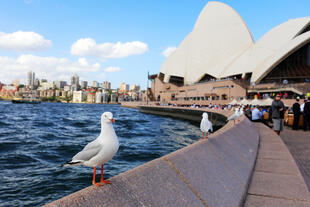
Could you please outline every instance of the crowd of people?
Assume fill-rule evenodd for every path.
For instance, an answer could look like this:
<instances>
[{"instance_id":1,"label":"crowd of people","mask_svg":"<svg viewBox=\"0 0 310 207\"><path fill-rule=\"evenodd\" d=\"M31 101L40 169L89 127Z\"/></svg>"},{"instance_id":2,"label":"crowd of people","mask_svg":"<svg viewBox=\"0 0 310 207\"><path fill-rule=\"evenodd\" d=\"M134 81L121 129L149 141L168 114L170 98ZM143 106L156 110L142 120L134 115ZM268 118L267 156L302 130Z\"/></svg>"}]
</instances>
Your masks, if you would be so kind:
<instances>
[{"instance_id":1,"label":"crowd of people","mask_svg":"<svg viewBox=\"0 0 310 207\"><path fill-rule=\"evenodd\" d=\"M237 104L236 105L226 104L214 104L210 103L207 105L200 105L194 104L187 107L194 108L203 108L217 110L235 110L235 108L242 108L243 112L251 121L256 122L261 122L270 127L274 126L273 127L274 131L278 134L283 131L284 125L284 119L285 113L293 113L294 117L292 128L294 130L298 130L299 128L300 117L303 116L303 125L302 129L306 131L310 129L310 97L304 100L302 104L300 104L300 98L296 96L296 101L291 108L285 106L281 100L284 94L276 94L271 106L265 106L249 105L241 106ZM175 104L168 104L167 102L166 106L179 106Z\"/></svg>"}]
</instances>

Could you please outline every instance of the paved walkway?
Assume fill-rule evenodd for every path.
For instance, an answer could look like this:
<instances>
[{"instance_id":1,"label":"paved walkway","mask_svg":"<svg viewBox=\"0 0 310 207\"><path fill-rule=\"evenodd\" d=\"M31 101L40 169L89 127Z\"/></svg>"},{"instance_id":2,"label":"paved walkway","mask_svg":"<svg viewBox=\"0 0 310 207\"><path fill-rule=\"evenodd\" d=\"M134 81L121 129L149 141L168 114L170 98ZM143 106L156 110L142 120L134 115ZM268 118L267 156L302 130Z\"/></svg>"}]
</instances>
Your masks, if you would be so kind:
<instances>
[{"instance_id":1,"label":"paved walkway","mask_svg":"<svg viewBox=\"0 0 310 207\"><path fill-rule=\"evenodd\" d=\"M290 152L293 156L303 176L309 190L310 192L310 131L306 131L300 130L296 131L286 127L280 136L288 148Z\"/></svg>"},{"instance_id":2,"label":"paved walkway","mask_svg":"<svg viewBox=\"0 0 310 207\"><path fill-rule=\"evenodd\" d=\"M300 172L299 171L294 159L280 137L267 127L262 124L257 123L256 125L260 135L260 144L253 176L249 188L246 200L245 207L295 207L310 207L310 195L306 185Z\"/></svg>"}]
</instances>

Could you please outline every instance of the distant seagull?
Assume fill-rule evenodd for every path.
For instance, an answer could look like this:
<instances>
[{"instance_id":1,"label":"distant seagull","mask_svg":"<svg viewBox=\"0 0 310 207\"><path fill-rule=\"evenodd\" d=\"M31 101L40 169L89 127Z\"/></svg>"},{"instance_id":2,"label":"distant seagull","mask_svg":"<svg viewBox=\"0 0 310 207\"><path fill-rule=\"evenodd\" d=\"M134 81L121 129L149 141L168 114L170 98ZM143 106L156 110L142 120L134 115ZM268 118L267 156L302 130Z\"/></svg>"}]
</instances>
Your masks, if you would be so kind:
<instances>
[{"instance_id":1,"label":"distant seagull","mask_svg":"<svg viewBox=\"0 0 310 207\"><path fill-rule=\"evenodd\" d=\"M233 120L235 125L235 120L236 120L240 117L240 113L238 108L235 108L235 113L226 119L229 121L229 120Z\"/></svg>"},{"instance_id":2,"label":"distant seagull","mask_svg":"<svg viewBox=\"0 0 310 207\"><path fill-rule=\"evenodd\" d=\"M202 136L201 140L202 139L208 138L208 134L209 130L210 132L214 132L213 131L212 123L209 121L208 116L208 115L205 111L202 115L202 117L203 117L201 121L200 128L202 132ZM206 133L206 138L205 136Z\"/></svg>"},{"instance_id":3,"label":"distant seagull","mask_svg":"<svg viewBox=\"0 0 310 207\"><path fill-rule=\"evenodd\" d=\"M110 112L104 112L101 117L101 132L98 138L86 145L81 152L77 153L72 159L62 166L84 165L90 167L94 167L92 184L98 186L105 184L110 184L110 181L106 180L103 180L103 168L105 163L112 159L117 152L119 147L119 142L114 130L112 123L114 123L113 114ZM101 180L99 184L95 182L96 171L96 167L101 164Z\"/></svg>"}]
</instances>

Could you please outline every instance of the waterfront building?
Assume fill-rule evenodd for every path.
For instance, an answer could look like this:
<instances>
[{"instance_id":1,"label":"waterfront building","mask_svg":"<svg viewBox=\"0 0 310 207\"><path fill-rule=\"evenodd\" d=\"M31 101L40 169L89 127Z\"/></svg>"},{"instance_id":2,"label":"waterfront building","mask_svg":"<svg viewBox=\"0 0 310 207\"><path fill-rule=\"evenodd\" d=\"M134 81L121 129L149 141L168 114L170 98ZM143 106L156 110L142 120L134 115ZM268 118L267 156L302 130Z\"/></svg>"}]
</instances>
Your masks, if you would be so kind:
<instances>
[{"instance_id":1,"label":"waterfront building","mask_svg":"<svg viewBox=\"0 0 310 207\"><path fill-rule=\"evenodd\" d=\"M117 93L112 93L110 97L110 102L113 103L117 103L118 101L118 97Z\"/></svg>"},{"instance_id":2,"label":"waterfront building","mask_svg":"<svg viewBox=\"0 0 310 207\"><path fill-rule=\"evenodd\" d=\"M71 89L69 85L65 85L67 86L64 86L64 91L70 91Z\"/></svg>"},{"instance_id":3,"label":"waterfront building","mask_svg":"<svg viewBox=\"0 0 310 207\"><path fill-rule=\"evenodd\" d=\"M27 74L27 84L25 84L29 87L33 87L34 86L35 74L33 71L29 71Z\"/></svg>"},{"instance_id":4,"label":"waterfront building","mask_svg":"<svg viewBox=\"0 0 310 207\"><path fill-rule=\"evenodd\" d=\"M124 82L123 81L120 85L119 91L120 90L122 92L130 91L129 90L129 85Z\"/></svg>"},{"instance_id":5,"label":"waterfront building","mask_svg":"<svg viewBox=\"0 0 310 207\"><path fill-rule=\"evenodd\" d=\"M107 81L103 81L101 85L101 89L102 88L106 90L110 90L111 88L111 83Z\"/></svg>"},{"instance_id":6,"label":"waterfront building","mask_svg":"<svg viewBox=\"0 0 310 207\"><path fill-rule=\"evenodd\" d=\"M37 89L42 90L56 89L55 88L55 84L50 82L41 82L41 86Z\"/></svg>"},{"instance_id":7,"label":"waterfront building","mask_svg":"<svg viewBox=\"0 0 310 207\"><path fill-rule=\"evenodd\" d=\"M53 90L47 90L46 97L51 98L49 97L54 97L55 95L55 91Z\"/></svg>"},{"instance_id":8,"label":"waterfront building","mask_svg":"<svg viewBox=\"0 0 310 207\"><path fill-rule=\"evenodd\" d=\"M148 100L176 103L185 105L194 103L205 104L215 100L227 103L234 99L261 97L265 95L272 96L278 92L287 93L289 98L303 95L310 91L310 17L291 19L272 29L255 43L245 22L237 12L226 4L218 2L208 2L200 14L192 31L185 38L178 47L165 61L161 67L159 73L148 77L152 81L151 88L147 90Z\"/></svg>"},{"instance_id":9,"label":"waterfront building","mask_svg":"<svg viewBox=\"0 0 310 207\"><path fill-rule=\"evenodd\" d=\"M62 91L61 96L62 98L66 98L67 96L67 91Z\"/></svg>"},{"instance_id":10,"label":"waterfront building","mask_svg":"<svg viewBox=\"0 0 310 207\"><path fill-rule=\"evenodd\" d=\"M19 86L20 82L20 80L18 79L14 80L13 79L12 83L15 87Z\"/></svg>"},{"instance_id":11,"label":"waterfront building","mask_svg":"<svg viewBox=\"0 0 310 207\"><path fill-rule=\"evenodd\" d=\"M103 95L102 97L102 92L98 91L96 93L96 99L95 103L102 103L102 99Z\"/></svg>"},{"instance_id":12,"label":"waterfront building","mask_svg":"<svg viewBox=\"0 0 310 207\"><path fill-rule=\"evenodd\" d=\"M59 97L61 93L60 90L55 90L55 96L58 97Z\"/></svg>"},{"instance_id":13,"label":"waterfront building","mask_svg":"<svg viewBox=\"0 0 310 207\"><path fill-rule=\"evenodd\" d=\"M73 102L76 103L80 103L85 101L86 97L86 93L83 91L73 91Z\"/></svg>"},{"instance_id":14,"label":"waterfront building","mask_svg":"<svg viewBox=\"0 0 310 207\"><path fill-rule=\"evenodd\" d=\"M110 96L108 91L104 91L102 94L102 103L108 103L110 99Z\"/></svg>"},{"instance_id":15,"label":"waterfront building","mask_svg":"<svg viewBox=\"0 0 310 207\"><path fill-rule=\"evenodd\" d=\"M81 89L87 89L88 86L88 82L83 80L82 82L81 80Z\"/></svg>"},{"instance_id":16,"label":"waterfront building","mask_svg":"<svg viewBox=\"0 0 310 207\"><path fill-rule=\"evenodd\" d=\"M92 92L89 92L87 95L87 102L90 103L95 103L96 99L96 94Z\"/></svg>"}]
</instances>

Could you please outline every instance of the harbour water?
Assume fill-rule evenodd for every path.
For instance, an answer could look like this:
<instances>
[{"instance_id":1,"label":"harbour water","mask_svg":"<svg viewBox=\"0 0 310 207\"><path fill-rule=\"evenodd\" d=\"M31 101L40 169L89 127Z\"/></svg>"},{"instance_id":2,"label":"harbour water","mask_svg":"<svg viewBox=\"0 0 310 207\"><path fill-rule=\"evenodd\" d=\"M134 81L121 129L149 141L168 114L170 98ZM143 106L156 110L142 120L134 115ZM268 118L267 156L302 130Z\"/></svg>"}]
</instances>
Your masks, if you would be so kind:
<instances>
[{"instance_id":1,"label":"harbour water","mask_svg":"<svg viewBox=\"0 0 310 207\"><path fill-rule=\"evenodd\" d=\"M88 143L97 137L100 132L100 116L105 111L111 111L114 115L116 122L114 126L116 133L119 137L120 145L119 151L115 157L105 165L105 178L111 177L188 145L199 139L201 134L198 126L193 125L186 121L140 113L135 109L123 108L118 105L80 104L48 103L43 103L35 105L29 104L14 104L10 102L0 101L0 206L40 206L91 185L92 169L87 167L61 167L61 164L70 159ZM98 171L97 178L98 180L100 171Z\"/></svg>"}]
</instances>

